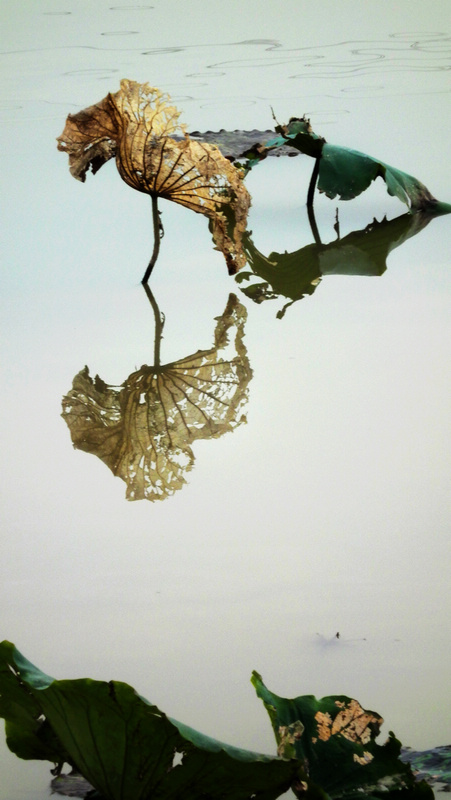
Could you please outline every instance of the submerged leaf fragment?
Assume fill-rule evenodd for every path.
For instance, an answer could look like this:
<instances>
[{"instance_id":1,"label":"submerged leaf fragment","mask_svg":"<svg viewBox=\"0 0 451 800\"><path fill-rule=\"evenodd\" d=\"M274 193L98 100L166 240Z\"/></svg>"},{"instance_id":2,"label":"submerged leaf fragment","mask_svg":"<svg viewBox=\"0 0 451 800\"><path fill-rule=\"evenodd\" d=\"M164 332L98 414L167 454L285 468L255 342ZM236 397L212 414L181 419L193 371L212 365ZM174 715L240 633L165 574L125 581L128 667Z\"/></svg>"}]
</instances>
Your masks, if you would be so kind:
<instances>
[{"instance_id":1,"label":"submerged leaf fragment","mask_svg":"<svg viewBox=\"0 0 451 800\"><path fill-rule=\"evenodd\" d=\"M433 784L445 784L450 786L449 790L445 788L443 791L451 791L451 787L451 745L445 745L422 751L417 751L411 748L403 748L401 755L401 759L407 763L409 763L417 774L424 776L428 783Z\"/></svg>"},{"instance_id":2,"label":"submerged leaf fragment","mask_svg":"<svg viewBox=\"0 0 451 800\"><path fill-rule=\"evenodd\" d=\"M210 218L214 242L224 255L230 272L235 273L245 263L241 247L241 238L245 229L250 197L243 183L243 175L215 146L190 139L179 122L180 113L170 102L170 97L154 87L128 80L122 80L120 90L114 94L109 94L98 103L74 115L69 115L63 133L58 139L58 149L68 153L71 174L83 182L89 169L94 173L110 158L115 157L118 170L124 181L133 188L149 195L174 201Z\"/></svg>"},{"instance_id":3,"label":"submerged leaf fragment","mask_svg":"<svg viewBox=\"0 0 451 800\"><path fill-rule=\"evenodd\" d=\"M249 158L249 153L255 149L256 154L264 151L266 155L275 157L286 156L299 156L299 151L287 144L282 143L276 148L270 149L267 145L269 141L274 139L274 131L269 129L263 131L255 129L249 130L241 130L227 131L223 129L217 131L210 131L204 132L194 131L189 133L190 138L199 141L216 145L229 160L238 160Z\"/></svg>"}]
</instances>

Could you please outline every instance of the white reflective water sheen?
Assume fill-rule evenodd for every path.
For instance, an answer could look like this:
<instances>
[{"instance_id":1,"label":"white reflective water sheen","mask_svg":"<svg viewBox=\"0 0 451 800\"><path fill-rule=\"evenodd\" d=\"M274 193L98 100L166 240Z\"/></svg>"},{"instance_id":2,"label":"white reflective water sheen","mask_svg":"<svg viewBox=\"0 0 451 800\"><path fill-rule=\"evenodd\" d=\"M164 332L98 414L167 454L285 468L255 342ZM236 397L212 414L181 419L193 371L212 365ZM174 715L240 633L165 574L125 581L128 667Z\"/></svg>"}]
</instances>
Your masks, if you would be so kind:
<instances>
[{"instance_id":1,"label":"white reflective water sheen","mask_svg":"<svg viewBox=\"0 0 451 800\"><path fill-rule=\"evenodd\" d=\"M89 677L125 680L171 715L215 737L250 749L275 752L269 721L248 680L256 668L272 690L282 695L346 693L380 713L404 743L420 748L450 743L450 511L450 217L440 217L391 253L383 277L325 276L313 295L291 306L282 320L275 319L284 298L254 305L228 275L221 254L213 250L205 220L173 204L161 204L166 235L150 285L166 318L161 358L168 362L212 345L215 322L233 290L247 307L246 345L254 376L249 386L248 423L219 439L194 443L195 464L186 486L164 502L125 502L125 485L96 457L72 448L60 401L85 363L108 384L119 384L153 357L153 315L140 283L152 246L150 201L122 183L112 162L83 185L70 177L66 158L54 145L67 115L116 91L123 76L169 90L191 129L272 127L271 105L280 121L308 112L315 130L330 141L367 152L420 178L439 199L450 201L449 3L444 0L383 2L320 0L316 3L197 0L112 5L108 2L27 0L2 4L2 128L3 266L1 633L47 673L59 678ZM308 172L300 158L265 161L247 181L254 201L248 226L261 253L294 251L312 242L304 205ZM332 241L335 209L339 205L342 236L382 217L403 214L403 206L376 186L351 203L317 200L317 221L324 241ZM1 744L0 800L41 800L48 796L48 765L20 762Z\"/></svg>"}]
</instances>

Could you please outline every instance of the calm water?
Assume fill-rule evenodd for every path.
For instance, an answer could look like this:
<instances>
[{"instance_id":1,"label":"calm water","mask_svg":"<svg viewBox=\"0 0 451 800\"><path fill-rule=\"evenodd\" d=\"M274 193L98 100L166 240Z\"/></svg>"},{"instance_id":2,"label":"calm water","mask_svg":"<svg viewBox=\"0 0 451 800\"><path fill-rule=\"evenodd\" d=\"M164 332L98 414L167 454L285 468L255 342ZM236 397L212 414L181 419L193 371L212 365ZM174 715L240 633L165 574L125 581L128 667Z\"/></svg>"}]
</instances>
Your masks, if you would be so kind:
<instances>
[{"instance_id":1,"label":"calm water","mask_svg":"<svg viewBox=\"0 0 451 800\"><path fill-rule=\"evenodd\" d=\"M346 693L379 712L404 743L420 748L449 743L450 546L449 541L450 452L449 387L451 357L449 309L451 217L437 217L415 235L393 235L383 276L339 275L330 250L314 293L292 303L281 320L276 314L290 299L280 296L257 304L242 290L263 278L238 283L228 276L221 253L213 251L205 220L172 203L161 204L166 234L150 285L165 319L160 362L175 362L213 346L216 326L233 292L239 302L248 382L229 433L192 441L187 482L164 500L125 500L127 486L97 457L73 448L60 406L81 369L116 388L143 365L154 364L154 314L140 283L152 246L150 199L127 188L111 162L83 185L70 178L66 158L54 145L68 115L117 90L121 77L148 82L170 92L190 129L271 128L271 105L280 121L307 112L315 130L332 142L360 149L419 177L439 199L449 201L450 109L448 3L403 1L392 6L324 2L303 12L298 1L262 6L254 2L191 2L188 8L171 0L131 5L37 2L3 7L2 158L4 237L2 285L3 352L2 477L2 638L10 639L32 661L51 676L125 680L172 716L222 740L254 750L274 752L272 732L248 679L255 668L279 695ZM253 243L262 255L297 251L313 243L304 203L310 168L302 159L267 159L246 181L254 201L249 220ZM318 198L315 208L322 241L332 244L337 205L341 238L387 216L390 220L404 213L403 205L377 185L350 204ZM48 795L48 765L19 762L0 741L1 800L41 800ZM232 325L226 358L233 354L236 330Z\"/></svg>"}]
</instances>

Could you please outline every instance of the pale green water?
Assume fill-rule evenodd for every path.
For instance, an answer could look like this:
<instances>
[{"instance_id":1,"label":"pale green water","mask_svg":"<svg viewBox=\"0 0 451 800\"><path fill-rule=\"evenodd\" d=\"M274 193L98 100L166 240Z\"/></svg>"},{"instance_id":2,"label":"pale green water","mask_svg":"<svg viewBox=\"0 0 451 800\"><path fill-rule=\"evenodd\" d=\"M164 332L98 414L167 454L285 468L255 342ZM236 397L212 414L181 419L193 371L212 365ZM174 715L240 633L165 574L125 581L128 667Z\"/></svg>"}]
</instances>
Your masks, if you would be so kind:
<instances>
[{"instance_id":1,"label":"pale green water","mask_svg":"<svg viewBox=\"0 0 451 800\"><path fill-rule=\"evenodd\" d=\"M373 5L322 3L304 13L298 3L265 6L231 2L224 17L223 4L195 2L182 15L179 3L154 1L152 8L113 9L106 3L59 6L34 2L3 10L2 176L4 185L2 489L2 633L46 672L58 676L125 680L171 715L217 738L255 750L274 752L272 732L248 679L255 668L280 695L347 693L380 713L404 743L420 748L449 742L449 569L449 379L450 217L440 217L392 252L383 277L325 276L315 292L275 319L284 299L255 305L228 276L221 254L213 251L205 220L171 203L163 205L165 236L151 286L166 319L161 357L166 363L212 346L216 318L223 313L230 292L235 292L248 312L245 341L254 379L249 383L248 423L221 438L194 442L195 463L185 487L163 502L125 502L125 486L95 457L72 448L60 401L85 363L108 384L119 384L153 357L153 315L139 283L151 250L150 201L123 185L112 162L82 185L70 178L66 157L54 147L67 115L117 90L121 76L149 82L171 92L190 129L270 127L272 104L280 120L305 112L328 140L367 152L418 176L439 199L451 201L448 164L450 117L447 3ZM304 205L308 170L299 159L267 160L246 182L254 198L248 226L261 253L294 251L312 242ZM48 795L48 766L21 763L1 746L0 800L40 800ZM342 236L388 214L391 219L405 210L377 186L351 204L339 203ZM315 204L323 241L332 241L336 203L322 198Z\"/></svg>"}]
</instances>

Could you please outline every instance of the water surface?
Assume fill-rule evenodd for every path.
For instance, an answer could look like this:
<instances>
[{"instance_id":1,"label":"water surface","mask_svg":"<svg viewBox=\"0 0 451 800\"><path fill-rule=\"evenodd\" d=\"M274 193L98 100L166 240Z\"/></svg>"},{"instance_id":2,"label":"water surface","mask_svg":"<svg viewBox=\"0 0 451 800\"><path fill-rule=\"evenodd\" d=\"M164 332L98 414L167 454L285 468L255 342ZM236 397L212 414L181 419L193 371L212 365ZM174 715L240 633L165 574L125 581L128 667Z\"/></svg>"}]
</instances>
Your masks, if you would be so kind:
<instances>
[{"instance_id":1,"label":"water surface","mask_svg":"<svg viewBox=\"0 0 451 800\"><path fill-rule=\"evenodd\" d=\"M28 3L3 10L2 166L5 228L3 268L3 442L2 634L45 672L56 676L126 680L170 715L220 739L254 750L274 752L271 728L248 680L256 668L273 691L282 695L346 693L380 713L402 741L418 749L449 743L449 555L450 217L438 217L390 251L382 276L331 274L326 265L313 293L295 301L278 320L287 296L255 303L228 274L221 254L213 250L205 220L174 204L162 204L165 235L150 286L165 319L160 361L166 364L213 347L216 325L234 292L246 315L243 340L252 375L241 411L248 419L217 438L200 437L191 443L193 462L184 485L162 501L126 501L126 484L95 456L73 448L60 403L85 365L106 384L118 387L144 365L154 364L154 314L140 283L152 246L150 201L122 183L112 162L83 185L74 181L54 143L68 115L117 90L122 77L148 82L170 92L192 130L272 127L271 105L280 121L306 112L315 130L332 142L360 149L419 177L441 200L449 200L449 35L444 3L398 2L394 8L356 4L324 2L304 13L296 1L280 6L245 3L190 3L189 12L174 2L131 5ZM310 166L299 159L267 159L246 181L254 200L248 224L260 254L295 252L313 244L304 202ZM319 198L314 206L323 243L334 243L337 205L342 238L384 218L394 219L406 211L380 184L350 204ZM48 766L21 763L1 745L4 800L40 800L48 795Z\"/></svg>"}]
</instances>

